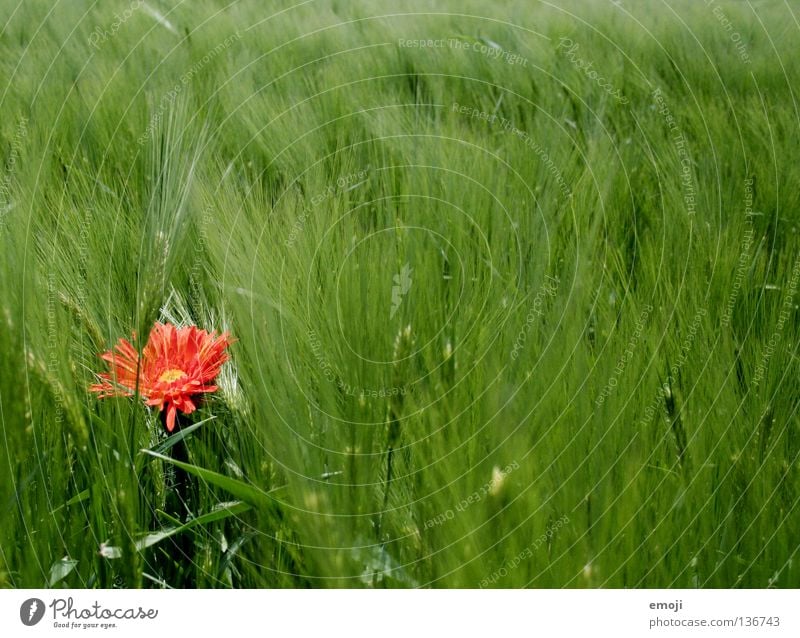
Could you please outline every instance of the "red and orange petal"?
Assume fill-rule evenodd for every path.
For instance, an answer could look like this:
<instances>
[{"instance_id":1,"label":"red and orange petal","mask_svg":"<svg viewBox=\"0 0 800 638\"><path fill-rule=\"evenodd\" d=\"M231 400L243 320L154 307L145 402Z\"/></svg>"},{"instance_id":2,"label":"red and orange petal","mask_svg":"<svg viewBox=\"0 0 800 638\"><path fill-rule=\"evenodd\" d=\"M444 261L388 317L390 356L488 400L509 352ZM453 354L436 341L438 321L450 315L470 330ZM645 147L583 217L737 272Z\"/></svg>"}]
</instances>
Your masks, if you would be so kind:
<instances>
[{"instance_id":1,"label":"red and orange petal","mask_svg":"<svg viewBox=\"0 0 800 638\"><path fill-rule=\"evenodd\" d=\"M100 356L110 364L110 372L98 374L101 382L90 385L90 390L98 393L99 397L131 395L138 385L139 392L148 405L167 410L166 424L168 431L173 431L177 410L189 414L196 409L192 396L216 391L218 386L206 384L218 375L222 365L228 360L226 349L233 341L227 331L219 336L193 326L178 328L171 324L155 323L140 357L129 341L120 339L114 351L105 352Z\"/></svg>"}]
</instances>

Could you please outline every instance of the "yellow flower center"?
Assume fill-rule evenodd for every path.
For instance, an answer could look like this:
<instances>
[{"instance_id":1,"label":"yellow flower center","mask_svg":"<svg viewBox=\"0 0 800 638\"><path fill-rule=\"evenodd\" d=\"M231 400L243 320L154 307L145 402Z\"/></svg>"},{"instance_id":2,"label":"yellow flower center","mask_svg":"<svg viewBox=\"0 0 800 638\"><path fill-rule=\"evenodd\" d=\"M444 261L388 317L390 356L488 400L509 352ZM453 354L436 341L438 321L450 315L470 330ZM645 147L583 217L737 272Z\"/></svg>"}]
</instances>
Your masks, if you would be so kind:
<instances>
[{"instance_id":1,"label":"yellow flower center","mask_svg":"<svg viewBox=\"0 0 800 638\"><path fill-rule=\"evenodd\" d=\"M170 383L175 381L187 375L183 370L175 368L167 370L161 374L158 380L159 382L163 382Z\"/></svg>"}]
</instances>

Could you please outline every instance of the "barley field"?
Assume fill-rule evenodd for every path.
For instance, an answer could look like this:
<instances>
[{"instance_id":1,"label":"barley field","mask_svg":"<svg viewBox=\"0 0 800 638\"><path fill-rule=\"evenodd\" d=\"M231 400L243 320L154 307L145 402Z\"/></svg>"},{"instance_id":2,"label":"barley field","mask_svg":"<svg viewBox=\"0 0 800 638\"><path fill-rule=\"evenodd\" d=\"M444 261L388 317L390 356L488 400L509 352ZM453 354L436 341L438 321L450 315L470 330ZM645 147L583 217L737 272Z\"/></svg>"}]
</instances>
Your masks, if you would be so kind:
<instances>
[{"instance_id":1,"label":"barley field","mask_svg":"<svg viewBox=\"0 0 800 638\"><path fill-rule=\"evenodd\" d=\"M793 0L485 1L472 0L130 1L0 0L0 587L138 588L735 588L800 587L800 337L799 4Z\"/></svg>"}]
</instances>

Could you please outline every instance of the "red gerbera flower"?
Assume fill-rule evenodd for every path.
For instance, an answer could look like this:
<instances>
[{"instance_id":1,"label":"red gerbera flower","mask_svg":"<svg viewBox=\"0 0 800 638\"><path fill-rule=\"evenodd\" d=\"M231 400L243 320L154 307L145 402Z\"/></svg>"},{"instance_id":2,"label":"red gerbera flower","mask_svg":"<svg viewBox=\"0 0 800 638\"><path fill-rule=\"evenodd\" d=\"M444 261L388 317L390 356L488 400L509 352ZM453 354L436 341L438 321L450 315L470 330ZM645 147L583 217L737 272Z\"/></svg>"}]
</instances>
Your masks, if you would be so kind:
<instances>
[{"instance_id":1,"label":"red gerbera flower","mask_svg":"<svg viewBox=\"0 0 800 638\"><path fill-rule=\"evenodd\" d=\"M177 409L188 415L196 409L195 395L217 391L217 385L208 385L219 373L221 367L228 359L226 349L233 341L227 332L219 336L193 326L178 328L171 324L155 323L140 357L138 353L128 340L121 338L114 349L104 353L100 356L110 364L110 372L97 374L102 381L90 386L90 391L97 392L100 398L116 396L130 396L137 390L149 406L158 407L161 412L166 406L166 426L168 431L173 432Z\"/></svg>"}]
</instances>

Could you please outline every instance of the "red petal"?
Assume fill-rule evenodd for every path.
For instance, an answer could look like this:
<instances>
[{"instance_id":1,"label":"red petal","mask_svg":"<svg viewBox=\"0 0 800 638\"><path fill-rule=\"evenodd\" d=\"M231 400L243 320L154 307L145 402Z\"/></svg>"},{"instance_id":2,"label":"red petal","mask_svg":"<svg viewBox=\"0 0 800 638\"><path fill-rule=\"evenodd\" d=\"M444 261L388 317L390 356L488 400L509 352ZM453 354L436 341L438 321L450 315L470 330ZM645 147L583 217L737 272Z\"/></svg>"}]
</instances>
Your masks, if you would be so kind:
<instances>
[{"instance_id":1,"label":"red petal","mask_svg":"<svg viewBox=\"0 0 800 638\"><path fill-rule=\"evenodd\" d=\"M175 421L177 409L174 404L170 404L167 410L167 416L166 425L168 432L173 432L175 425Z\"/></svg>"}]
</instances>

